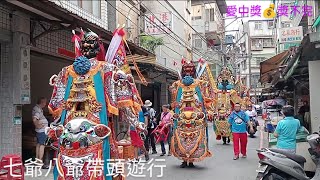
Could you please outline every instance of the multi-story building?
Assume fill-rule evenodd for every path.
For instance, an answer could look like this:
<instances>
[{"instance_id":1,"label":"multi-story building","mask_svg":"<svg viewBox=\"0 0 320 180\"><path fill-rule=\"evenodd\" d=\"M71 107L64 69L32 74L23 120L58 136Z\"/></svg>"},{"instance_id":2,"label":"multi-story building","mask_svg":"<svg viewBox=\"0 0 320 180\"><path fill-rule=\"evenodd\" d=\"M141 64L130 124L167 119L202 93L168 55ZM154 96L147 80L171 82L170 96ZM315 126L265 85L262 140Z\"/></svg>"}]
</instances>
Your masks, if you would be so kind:
<instances>
[{"instance_id":1,"label":"multi-story building","mask_svg":"<svg viewBox=\"0 0 320 180\"><path fill-rule=\"evenodd\" d=\"M131 1L118 1L108 2L110 8L109 13L115 21L109 22L109 26L115 27L124 25L127 34L126 38L130 41L143 46L142 39L153 39L162 38L164 44L158 46L154 49L148 49L155 52L156 56L148 59L144 58L143 59L138 55L133 56L129 55L127 60L131 62L133 57L137 61L142 73L146 78L149 84L145 86L138 80L136 81L138 89L141 93L142 100L151 100L157 112L161 112L161 105L170 102L170 94L168 91L168 87L173 81L178 79L178 75L177 71L180 67L181 56L187 57L187 55L183 49L185 47L178 43L170 37L165 36L169 34L182 43L187 39L183 36L179 36L185 34L185 30L177 27L183 27L183 23L181 22L177 13L184 14L184 11L179 7L187 7L187 1L171 1L167 3L164 1ZM174 61L178 62L178 67L175 66ZM163 31L165 29L168 31Z\"/></svg>"},{"instance_id":2,"label":"multi-story building","mask_svg":"<svg viewBox=\"0 0 320 180\"><path fill-rule=\"evenodd\" d=\"M191 23L191 0L186 0L184 1L139 1L140 11L141 15L136 22L140 27L140 33L137 39L142 39L143 37L160 38L163 40L163 45L157 46L154 51L156 55L156 59L147 63L146 61L140 62L140 64L148 75L148 76L153 78L149 80L150 84L148 87L141 85L141 89L143 89L142 98L143 100L150 99L154 104L157 111L160 112L161 104L169 103L171 100L170 94L168 90L169 85L171 85L173 81L178 79L178 72L181 68L181 61L182 57L189 59L191 59L190 55L192 50L191 35L191 28L187 25ZM130 25L133 29L138 27L133 27L135 25Z\"/></svg>"},{"instance_id":3,"label":"multi-story building","mask_svg":"<svg viewBox=\"0 0 320 180\"><path fill-rule=\"evenodd\" d=\"M191 28L187 25L191 23L191 0L186 0L182 1L146 1L142 3L142 6L145 6L147 10L145 15L148 16L144 19L145 25L145 33L152 35L155 37L161 37L165 44L156 49L157 61L160 64L174 70L181 67L180 63L182 56L188 59L192 58L191 57L192 44L191 42L192 34ZM177 68L174 64L175 60L178 63Z\"/></svg>"},{"instance_id":4,"label":"multi-story building","mask_svg":"<svg viewBox=\"0 0 320 180\"><path fill-rule=\"evenodd\" d=\"M193 47L195 51L199 52L201 53L193 53L193 59L196 60L201 57L206 59L210 64L212 72L213 70L213 75L217 76L219 69L219 65L223 64L222 61L223 54L221 53L223 49L221 45L224 45L224 28L225 24L224 23L223 14L226 13L226 2L223 0L222 1L212 0L200 1L196 0L192 2L192 26L197 32L193 31L192 36Z\"/></svg>"},{"instance_id":5,"label":"multi-story building","mask_svg":"<svg viewBox=\"0 0 320 180\"><path fill-rule=\"evenodd\" d=\"M260 78L260 63L271 57L275 55L274 26L273 20L250 20L239 27L239 30L236 35L236 41L239 48L239 52L237 54L235 63L238 67L238 71L242 80L247 87L251 89L250 96L257 96L261 94L262 87L259 82Z\"/></svg>"},{"instance_id":6,"label":"multi-story building","mask_svg":"<svg viewBox=\"0 0 320 180\"><path fill-rule=\"evenodd\" d=\"M319 119L320 115L317 109L319 105L319 93L320 87L318 82L320 63L320 56L319 49L320 45L319 26L320 21L319 12L319 1L313 0L308 1L288 0L283 0L279 1L274 1L278 10L278 17L275 18L275 25L277 32L275 37L279 43L277 45L277 55L261 63L261 81L269 85L263 90L266 92L275 92L276 94L285 96L289 103L294 106L297 114L299 109L305 101L310 102L310 119L304 119L304 117L300 117L303 122L307 122L312 127L306 127L314 131L318 131L319 127ZM279 13L279 7L287 6L288 8L297 7L298 12L294 13L290 11L287 18L283 13L284 12ZM309 6L308 10L302 8Z\"/></svg>"},{"instance_id":7,"label":"multi-story building","mask_svg":"<svg viewBox=\"0 0 320 180\"><path fill-rule=\"evenodd\" d=\"M108 17L114 19L114 21L109 21L109 27L110 30L114 29L118 26L123 27L126 31L126 37L127 41L132 42L139 44L139 38L142 31L143 33L143 22L145 9L143 9L143 8L139 2L139 1L128 0L126 1L112 1L108 2L108 9L110 16Z\"/></svg>"},{"instance_id":8,"label":"multi-story building","mask_svg":"<svg viewBox=\"0 0 320 180\"><path fill-rule=\"evenodd\" d=\"M306 16L302 11L302 7L305 5L308 5L312 7L315 7L314 1L308 1L286 0L278 0L274 3L276 3L276 8L288 7L289 8L293 6L297 6L301 9L301 13L288 13L288 15L283 14L278 14L278 17L274 19L275 27L277 30L275 35L277 44L276 49L277 47L277 53L280 53L287 50L291 47L296 47L300 46L301 40L302 42L303 35L309 33L309 27L312 25L313 21L313 15L310 15L316 12L313 8L311 14ZM288 30L292 31L294 30L296 38L297 37L301 37L294 40L286 39Z\"/></svg>"}]
</instances>

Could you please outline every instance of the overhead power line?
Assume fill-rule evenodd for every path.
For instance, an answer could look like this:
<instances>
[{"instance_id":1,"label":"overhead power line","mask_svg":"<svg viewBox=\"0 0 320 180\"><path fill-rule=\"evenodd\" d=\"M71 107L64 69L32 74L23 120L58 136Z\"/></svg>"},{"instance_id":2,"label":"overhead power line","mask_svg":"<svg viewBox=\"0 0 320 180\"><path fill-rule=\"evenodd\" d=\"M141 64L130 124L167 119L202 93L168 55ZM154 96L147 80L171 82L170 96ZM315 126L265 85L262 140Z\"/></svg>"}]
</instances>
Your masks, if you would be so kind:
<instances>
[{"instance_id":1,"label":"overhead power line","mask_svg":"<svg viewBox=\"0 0 320 180\"><path fill-rule=\"evenodd\" d=\"M172 3L170 3L166 0L164 0L176 14L181 18L178 18L182 21L192 29L205 43L207 43L207 39L204 37L191 26L193 25L190 25L180 13L170 4ZM164 7L169 11L171 10L167 9L167 7L162 4L159 0L157 0L159 3L160 4Z\"/></svg>"},{"instance_id":2,"label":"overhead power line","mask_svg":"<svg viewBox=\"0 0 320 180\"><path fill-rule=\"evenodd\" d=\"M119 9L123 10L124 9L114 7L113 5L108 2L110 5L112 7L121 14L126 17L127 16L120 11L119 10ZM140 26L136 24L136 23L129 19L128 19L131 23L138 27L139 27L140 30L144 31L144 29ZM176 53L181 56L183 56L183 55L172 49L166 45L163 45L166 47ZM147 35L152 36L150 34L146 33Z\"/></svg>"},{"instance_id":3,"label":"overhead power line","mask_svg":"<svg viewBox=\"0 0 320 180\"><path fill-rule=\"evenodd\" d=\"M145 16L146 18L150 24L153 24L158 27L156 28L159 29L164 32L164 33L168 35L174 40L182 46L187 48L188 50L189 48L189 51L193 52L200 56L205 57L202 52L199 51L195 49L191 46L191 48L187 46L188 43L186 42L174 32L173 31L169 29L171 33L175 35L176 37L173 36L160 26L159 25L154 23L150 18L143 14L144 18ZM145 7L149 12L153 14L153 16L155 16L155 18L165 26L163 22L156 17L152 11L146 7ZM125 1L119 0L122 2L128 7L131 7L125 3L123 2ZM180 41L181 41L183 42L187 45L183 45ZM139 11L140 11L136 6L135 8ZM179 40L176 39L177 36L180 40L179 42ZM138 14L135 10L134 12ZM143 5L145 6L144 3Z\"/></svg>"},{"instance_id":4,"label":"overhead power line","mask_svg":"<svg viewBox=\"0 0 320 180\"><path fill-rule=\"evenodd\" d=\"M165 0L168 5L179 15L179 17L173 13L179 20L184 22L187 25L192 28L192 29L200 38L200 39L206 43L207 43L208 39L207 41L207 38L204 37L200 34L202 33L200 33L193 28L192 25L190 25L180 13L166 0ZM158 0L157 0L159 4L161 4L164 8L170 12L172 10L170 10ZM215 53L219 53L224 54L221 50L215 50L214 49ZM209 4L211 8L212 8L211 4Z\"/></svg>"},{"instance_id":5,"label":"overhead power line","mask_svg":"<svg viewBox=\"0 0 320 180\"><path fill-rule=\"evenodd\" d=\"M150 24L153 24L158 27L157 29L159 29L160 28L161 30L172 38L177 42L188 49L189 51L193 51L192 50L197 54L201 56L203 56L202 52L199 51L195 49L193 49L192 45L191 48L188 46L189 42L187 42L183 39L170 29L168 29L171 33L175 35L175 37L174 37L170 34L164 29L160 26L154 22L147 16L143 14L144 18L145 17L149 20ZM142 5L164 26L166 26L152 11L141 2ZM124 3L127 7L131 7L129 6L125 3L122 1L124 0L119 0ZM138 10L139 11L141 10L136 7L134 8ZM184 45L180 42L182 42L186 45ZM179 38L179 40L176 39ZM194 51L196 50L197 52Z\"/></svg>"},{"instance_id":6,"label":"overhead power line","mask_svg":"<svg viewBox=\"0 0 320 180\"><path fill-rule=\"evenodd\" d=\"M168 35L174 40L181 45L181 46L186 47L185 45L181 44L181 42L171 35L172 34L166 33L166 31L162 28L158 26L160 25L157 25L156 29L160 29ZM124 9L114 7L113 5L108 2L110 5L112 7L121 14L125 17L128 17L125 14L120 11L120 10L124 11L126 10L122 10ZM138 27L139 27L140 30L144 31L144 29L139 25L138 25L130 19L127 18L131 23ZM170 47L166 45L162 45L166 47L177 54L182 56L183 58L183 55L182 55L178 52L174 50ZM194 49L192 50L190 50L200 56L205 57L207 56L205 55L204 55L200 52L195 52ZM205 58L210 62L217 63L221 63L217 60L211 61L213 60L209 58ZM146 17L148 18L146 18L147 22L153 23L150 18ZM128 7L131 7L126 4L127 3L122 2ZM145 32L146 35L153 36L151 35L150 34ZM137 13L137 12L133 10L133 12L134 12L139 15L139 13ZM140 11L139 8L138 10ZM175 32L174 34L176 35Z\"/></svg>"},{"instance_id":7,"label":"overhead power line","mask_svg":"<svg viewBox=\"0 0 320 180\"><path fill-rule=\"evenodd\" d=\"M146 5L141 2L141 3L144 7L145 8L160 22L163 26L167 26L151 11L147 6L146 8ZM181 41L187 45L190 43L188 42L187 42L175 33L170 29L168 27L168 30L181 40ZM150 20L151 22L151 19L145 15L144 16ZM154 24L158 26L158 25L153 22L152 23ZM192 45L191 48L187 48L191 50L192 49ZM165 30L164 32L167 34L167 33ZM163 29L162 27L159 28Z\"/></svg>"}]
</instances>

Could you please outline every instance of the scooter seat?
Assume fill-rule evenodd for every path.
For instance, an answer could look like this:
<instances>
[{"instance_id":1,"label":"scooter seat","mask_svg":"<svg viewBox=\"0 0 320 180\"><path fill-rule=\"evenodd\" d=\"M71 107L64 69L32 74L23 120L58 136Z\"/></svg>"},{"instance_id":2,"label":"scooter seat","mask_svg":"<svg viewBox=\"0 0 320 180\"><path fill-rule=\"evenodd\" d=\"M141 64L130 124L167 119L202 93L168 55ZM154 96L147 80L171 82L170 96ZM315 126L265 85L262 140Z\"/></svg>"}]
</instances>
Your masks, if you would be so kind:
<instances>
[{"instance_id":1,"label":"scooter seat","mask_svg":"<svg viewBox=\"0 0 320 180\"><path fill-rule=\"evenodd\" d=\"M290 153L286 151L277 149L268 149L271 151L285 155L286 157L293 160L294 161L295 161L300 164L304 164L306 161L306 160L303 156Z\"/></svg>"}]
</instances>

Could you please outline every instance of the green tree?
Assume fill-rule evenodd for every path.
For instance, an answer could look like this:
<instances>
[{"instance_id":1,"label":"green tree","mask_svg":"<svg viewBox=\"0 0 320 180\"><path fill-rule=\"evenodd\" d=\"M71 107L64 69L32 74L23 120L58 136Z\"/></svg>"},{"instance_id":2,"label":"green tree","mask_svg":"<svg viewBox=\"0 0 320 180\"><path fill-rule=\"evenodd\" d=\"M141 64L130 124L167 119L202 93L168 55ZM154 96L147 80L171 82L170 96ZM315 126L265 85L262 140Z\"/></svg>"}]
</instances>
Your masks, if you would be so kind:
<instances>
[{"instance_id":1,"label":"green tree","mask_svg":"<svg viewBox=\"0 0 320 180\"><path fill-rule=\"evenodd\" d=\"M149 35L143 35L145 34L141 35L140 42L141 46L154 53L156 48L159 46L164 44L164 42L162 38L157 38L153 36Z\"/></svg>"}]
</instances>

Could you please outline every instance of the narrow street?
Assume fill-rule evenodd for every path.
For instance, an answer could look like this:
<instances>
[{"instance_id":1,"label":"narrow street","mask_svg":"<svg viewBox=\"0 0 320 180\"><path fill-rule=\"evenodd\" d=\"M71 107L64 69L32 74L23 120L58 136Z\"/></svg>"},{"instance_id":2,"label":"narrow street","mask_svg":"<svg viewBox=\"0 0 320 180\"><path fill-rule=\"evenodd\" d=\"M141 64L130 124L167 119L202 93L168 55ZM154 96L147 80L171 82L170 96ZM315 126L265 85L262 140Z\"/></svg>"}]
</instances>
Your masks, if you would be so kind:
<instances>
[{"instance_id":1,"label":"narrow street","mask_svg":"<svg viewBox=\"0 0 320 180\"><path fill-rule=\"evenodd\" d=\"M182 169L178 166L182 163L178 159L170 156L165 156L161 157L158 155L150 155L151 158L161 159L165 159L166 166L164 170L162 179L171 180L192 180L196 179L207 180L215 179L232 180L254 180L256 176L256 169L258 165L258 157L256 153L256 149L260 148L260 139L261 135L260 131L257 132L255 138L248 138L248 157L245 159L240 158L239 160L235 161L233 159L233 148L232 144L228 145L222 145L222 141L219 142L215 140L215 136L212 128L212 124L209 124L210 135L209 136L209 143L210 149L213 154L212 158L208 158L201 162L195 164L196 168L188 168ZM157 175L160 175L160 168L153 168L152 177L150 177L150 172L145 172L146 178L151 179L158 179ZM129 177L126 179L131 180L142 179L137 177ZM164 164L163 162L156 162L153 164L157 165ZM160 152L160 149L157 150Z\"/></svg>"},{"instance_id":2,"label":"narrow street","mask_svg":"<svg viewBox=\"0 0 320 180\"><path fill-rule=\"evenodd\" d=\"M136 180L146 178L151 180L160 178L167 180L195 180L193 179L211 180L212 178L224 180L255 180L256 174L256 169L258 165L258 158L255 150L259 148L261 143L266 143L265 134L261 142L261 133L262 132L258 131L255 138L248 138L248 157L245 159L240 158L239 160L235 161L233 159L233 148L232 144L228 145L222 145L222 141L216 141L214 133L212 127L212 123L209 124L209 143L210 149L213 154L212 158L208 158L201 162L195 164L196 168L186 168L182 169L178 166L182 163L178 159L172 156L167 156L159 157L160 151L160 145L157 146L158 155L150 155L150 164L145 164L143 172L141 173L145 177L139 177L129 176L125 179L130 180ZM25 177L26 180L40 180L53 179L52 170L46 178L45 176L48 170L42 170L42 176L38 177ZM163 177L156 177L161 174L161 168L156 166L167 165L163 169ZM165 159L165 162L156 162L156 159ZM129 170L126 170L125 176L127 175ZM151 168L152 165L156 167ZM260 119L260 125L262 122ZM133 173L136 175L139 173Z\"/></svg>"},{"instance_id":3,"label":"narrow street","mask_svg":"<svg viewBox=\"0 0 320 180\"><path fill-rule=\"evenodd\" d=\"M314 132L318 132L320 124L320 85L319 81L320 71L320 0L282 0L264 1L242 0L156 0L152 1L134 0L1 0L0 8L0 180L18 179L33 180L135 180L139 179L190 180L244 180L267 179L306 179L303 174L318 174L318 160L314 158L320 156L320 145L317 135L309 136ZM254 138L248 137L247 154L238 156L238 141L235 148L237 154L234 158L234 143L223 145L223 140L215 140L231 130L236 138L245 141L248 124L247 118L257 117L260 124ZM154 141L167 140L173 131L172 150L177 157L162 155L160 141L157 145ZM154 152L146 162L143 152L139 160L133 160L138 146L142 153L144 145ZM288 169L263 161L267 160L280 163ZM284 157L271 152L274 147L286 152L278 151ZM264 149L257 154L257 150L268 147L272 150ZM166 141L166 153L170 151ZM188 165L186 161L197 161ZM256 179L258 166L260 174Z\"/></svg>"}]
</instances>

